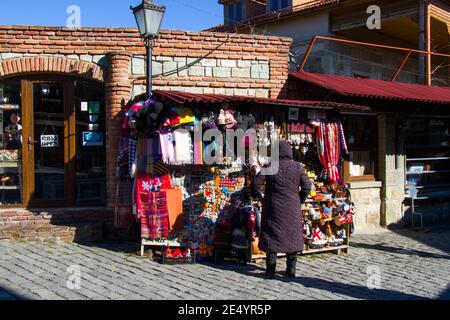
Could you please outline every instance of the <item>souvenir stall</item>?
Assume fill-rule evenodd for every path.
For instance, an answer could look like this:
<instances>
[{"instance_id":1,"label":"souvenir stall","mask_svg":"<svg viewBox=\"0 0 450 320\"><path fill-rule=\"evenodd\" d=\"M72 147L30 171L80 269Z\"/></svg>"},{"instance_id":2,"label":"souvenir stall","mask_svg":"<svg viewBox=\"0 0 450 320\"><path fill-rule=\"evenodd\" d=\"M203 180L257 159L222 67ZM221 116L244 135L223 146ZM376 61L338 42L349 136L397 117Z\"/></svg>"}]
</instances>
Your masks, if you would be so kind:
<instances>
[{"instance_id":1,"label":"souvenir stall","mask_svg":"<svg viewBox=\"0 0 450 320\"><path fill-rule=\"evenodd\" d=\"M257 155L252 148L252 136L244 136L238 141L229 141L226 134L227 129L257 130L262 128L264 132L275 132L292 144L297 160L305 163L308 173L315 187L306 203L299 210L303 211L307 250L337 250L346 249L351 231L351 218L355 208L351 203L347 189L342 184L340 172L341 152L346 152L346 146L339 114L312 113L303 107L289 109L283 106L274 109L273 105L261 105L254 101L244 101L237 99L206 101L185 101L177 96L156 91L151 99L134 103L127 109L121 123L120 152L117 163L117 176L119 180L117 188L115 226L129 231L135 220L140 224L141 252L143 256L145 247L160 248L163 263L178 262L185 263L214 258L217 263L227 257L235 258L245 263L264 254L258 250L258 236L261 217L261 204L251 197L250 186L252 175L268 162L270 158ZM198 128L218 130L223 136L223 142L212 139L207 142L197 135ZM240 144L245 150L245 157L227 158L227 148L235 148ZM257 144L270 146L272 137L257 134ZM213 155L214 161L206 160L206 155Z\"/></svg>"},{"instance_id":2,"label":"souvenir stall","mask_svg":"<svg viewBox=\"0 0 450 320\"><path fill-rule=\"evenodd\" d=\"M356 207L352 201L350 191L344 183L342 176L342 166L343 160L348 154L348 150L340 112L336 110L329 110L293 109L291 108L288 115L287 140L292 146L294 154L294 160L301 162L305 165L306 172L312 184L312 190L309 197L302 206L305 245L304 254L328 251L340 252L342 250L347 253L350 237L354 230L353 217L356 213Z\"/></svg>"},{"instance_id":3,"label":"souvenir stall","mask_svg":"<svg viewBox=\"0 0 450 320\"><path fill-rule=\"evenodd\" d=\"M225 104L213 106L208 110L203 106L197 105L186 106L163 98L134 103L126 111L121 123L120 151L117 163L117 176L119 180L116 199L115 226L125 231L130 229L134 219L140 224L141 246L141 256L145 247L162 247L163 257L168 259L187 260L196 257L201 258L214 256L214 246L218 247L227 231L216 226L227 226L233 196L242 192L245 186L245 164L239 159L230 162L226 159L224 150L219 150L218 140L207 143L195 138L194 130L198 124L204 129L216 129L223 132L234 127L246 128L254 124L253 116L246 114L236 114ZM204 164L203 153L214 154L217 159L212 165Z\"/></svg>"}]
</instances>

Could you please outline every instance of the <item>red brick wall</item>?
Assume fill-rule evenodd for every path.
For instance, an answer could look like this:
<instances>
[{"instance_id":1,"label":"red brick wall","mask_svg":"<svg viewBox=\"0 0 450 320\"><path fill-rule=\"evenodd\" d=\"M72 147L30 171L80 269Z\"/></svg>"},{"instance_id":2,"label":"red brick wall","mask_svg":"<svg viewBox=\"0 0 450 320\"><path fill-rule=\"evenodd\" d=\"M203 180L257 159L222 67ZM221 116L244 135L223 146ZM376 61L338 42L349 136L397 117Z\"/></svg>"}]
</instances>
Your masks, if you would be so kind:
<instances>
[{"instance_id":1,"label":"red brick wall","mask_svg":"<svg viewBox=\"0 0 450 320\"><path fill-rule=\"evenodd\" d=\"M0 26L0 80L5 77L35 72L57 72L89 78L105 82L105 91L107 103L107 125L108 205L113 207L115 185L114 168L117 155L118 135L118 121L117 116L123 104L130 99L133 85L145 85L145 79L141 76L135 76L130 73L130 62L133 55L145 56L145 49L136 29L86 28L72 29L53 27L13 26ZM188 72L165 77L160 75L154 79L154 86L170 88L184 88L189 91L198 88L223 89L225 94L231 94L229 90L234 88L265 91L269 97L278 97L288 77L288 54L292 39L267 36L239 35L222 33L192 32L163 30L154 45L153 55L161 58L224 59L240 61L265 62L270 66L268 79L229 77L216 77L210 74L204 74L200 76L192 76ZM83 63L82 59L106 55L109 67L99 71L98 65L90 61ZM79 62L74 60L74 55L78 58ZM28 55L35 55L35 57L25 57Z\"/></svg>"},{"instance_id":2,"label":"red brick wall","mask_svg":"<svg viewBox=\"0 0 450 320\"><path fill-rule=\"evenodd\" d=\"M287 78L288 66L288 54L291 42L291 38L282 38L271 36L247 35L230 35L225 33L191 32L172 30L163 30L154 45L154 56L167 57L179 57L217 59L230 59L256 61L270 61L270 80L239 80L231 78L221 79L210 77L171 77L170 79L161 77L155 79L155 85L166 86L180 85L187 87L195 87L197 83L215 84L217 88L226 83L238 87L244 84L248 87L270 89L270 97L277 97ZM112 51L124 51L136 55L145 55L145 49L139 36L135 29L88 28L72 29L53 27L14 26L0 26L0 53L8 53L48 55L104 55ZM5 75L0 72L0 78Z\"/></svg>"}]
</instances>

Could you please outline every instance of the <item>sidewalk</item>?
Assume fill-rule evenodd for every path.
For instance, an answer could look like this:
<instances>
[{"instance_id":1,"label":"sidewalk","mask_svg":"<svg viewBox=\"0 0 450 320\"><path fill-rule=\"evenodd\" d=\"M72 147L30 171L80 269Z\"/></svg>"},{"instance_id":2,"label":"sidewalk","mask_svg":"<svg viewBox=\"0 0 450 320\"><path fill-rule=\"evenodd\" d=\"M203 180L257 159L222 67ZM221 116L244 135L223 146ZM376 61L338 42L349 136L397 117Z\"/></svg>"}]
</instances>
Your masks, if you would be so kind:
<instances>
[{"instance_id":1,"label":"sidewalk","mask_svg":"<svg viewBox=\"0 0 450 320\"><path fill-rule=\"evenodd\" d=\"M307 256L299 258L297 279L289 281L283 278L281 272L275 281L262 279L264 265L252 264L247 266L233 265L216 266L212 264L204 264L177 266L165 266L137 256L138 245L110 243L89 246L74 244L45 244L0 242L0 299L24 298L29 299L272 299L450 299L450 226L433 227L429 232L401 231L354 235L349 255L328 254ZM67 286L67 280L76 273L78 265L81 276L80 289L70 290ZM286 263L282 258L279 262L279 270L283 271ZM375 285L378 289L369 289Z\"/></svg>"}]
</instances>

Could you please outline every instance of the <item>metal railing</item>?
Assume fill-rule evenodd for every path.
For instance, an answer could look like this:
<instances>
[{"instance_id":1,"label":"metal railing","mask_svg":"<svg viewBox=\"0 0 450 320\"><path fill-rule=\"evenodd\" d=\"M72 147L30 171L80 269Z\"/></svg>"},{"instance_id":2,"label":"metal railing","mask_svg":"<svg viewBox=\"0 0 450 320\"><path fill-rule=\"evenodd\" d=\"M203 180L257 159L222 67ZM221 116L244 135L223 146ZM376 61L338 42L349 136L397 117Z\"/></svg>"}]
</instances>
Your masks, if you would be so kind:
<instances>
[{"instance_id":1,"label":"metal railing","mask_svg":"<svg viewBox=\"0 0 450 320\"><path fill-rule=\"evenodd\" d=\"M324 36L314 36L308 45L307 49L299 66L299 71L303 71L313 48L317 41L318 40L324 40L344 43L372 47L387 49L405 52L405 56L404 57L391 78L391 82L395 81L410 57L412 53L424 54L430 57L435 56L450 58L450 54L439 53L408 48L392 46L351 40L339 38ZM427 74L428 79L431 79L431 73Z\"/></svg>"}]
</instances>

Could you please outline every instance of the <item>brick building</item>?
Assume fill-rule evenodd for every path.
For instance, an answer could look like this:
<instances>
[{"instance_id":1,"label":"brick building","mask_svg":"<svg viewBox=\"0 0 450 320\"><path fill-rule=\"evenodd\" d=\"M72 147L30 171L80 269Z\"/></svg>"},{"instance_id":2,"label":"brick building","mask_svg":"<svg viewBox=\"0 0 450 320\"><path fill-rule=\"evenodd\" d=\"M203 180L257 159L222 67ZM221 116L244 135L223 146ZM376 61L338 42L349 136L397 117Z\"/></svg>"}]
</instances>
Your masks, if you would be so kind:
<instances>
[{"instance_id":1,"label":"brick building","mask_svg":"<svg viewBox=\"0 0 450 320\"><path fill-rule=\"evenodd\" d=\"M18 124L13 119L15 114L20 116L19 123L22 127L22 145L18 156L7 152L2 155L2 181L0 217L0 237L17 237L27 239L48 237L67 239L73 237L76 227L89 236L99 233L99 227L91 222L112 222L116 180L115 175L119 127L118 123L121 110L132 98L145 90L145 49L136 29L83 28L71 29L54 27L0 26L0 106L5 124ZM202 32L167 31L162 31L154 46L153 76L155 88L188 92L275 98L285 95L283 87L288 76L288 53L291 43L289 38ZM97 145L88 139L93 129L101 141ZM59 141L58 134L65 141Z\"/></svg>"}]
</instances>

